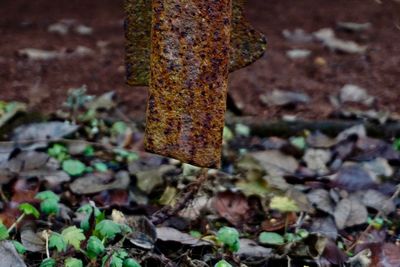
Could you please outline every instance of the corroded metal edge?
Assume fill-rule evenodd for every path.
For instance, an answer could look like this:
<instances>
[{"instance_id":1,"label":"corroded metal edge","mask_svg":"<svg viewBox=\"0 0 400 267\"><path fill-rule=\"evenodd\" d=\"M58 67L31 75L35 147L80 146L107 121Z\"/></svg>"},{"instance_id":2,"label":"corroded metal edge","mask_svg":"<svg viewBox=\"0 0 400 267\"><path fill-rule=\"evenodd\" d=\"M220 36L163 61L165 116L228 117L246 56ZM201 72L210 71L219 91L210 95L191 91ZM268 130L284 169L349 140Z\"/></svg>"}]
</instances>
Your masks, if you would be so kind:
<instances>
[{"instance_id":1,"label":"corroded metal edge","mask_svg":"<svg viewBox=\"0 0 400 267\"><path fill-rule=\"evenodd\" d=\"M126 52L125 56L126 68L126 80L128 84L133 86L138 85L147 85L150 77L150 51L151 41L150 37L151 31L151 0L124 0L124 9L126 16L124 27L125 27L125 48Z\"/></svg>"}]
</instances>

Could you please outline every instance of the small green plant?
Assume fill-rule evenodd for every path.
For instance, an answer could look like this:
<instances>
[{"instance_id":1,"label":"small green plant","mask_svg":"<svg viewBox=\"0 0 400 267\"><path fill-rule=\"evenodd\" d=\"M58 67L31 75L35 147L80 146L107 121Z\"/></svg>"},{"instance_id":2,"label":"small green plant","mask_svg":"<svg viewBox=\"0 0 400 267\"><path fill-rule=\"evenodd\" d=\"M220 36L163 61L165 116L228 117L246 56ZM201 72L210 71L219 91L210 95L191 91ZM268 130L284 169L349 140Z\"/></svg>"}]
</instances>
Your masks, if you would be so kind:
<instances>
[{"instance_id":1,"label":"small green plant","mask_svg":"<svg viewBox=\"0 0 400 267\"><path fill-rule=\"evenodd\" d=\"M40 209L44 214L49 215L58 214L59 210L59 205L60 197L51 191L44 191L39 193L34 197L37 199L41 200Z\"/></svg>"},{"instance_id":2,"label":"small green plant","mask_svg":"<svg viewBox=\"0 0 400 267\"><path fill-rule=\"evenodd\" d=\"M61 162L62 162L70 157L69 153L68 155L68 150L64 145L60 144L53 144L48 150L48 155L56 159Z\"/></svg>"},{"instance_id":3,"label":"small green plant","mask_svg":"<svg viewBox=\"0 0 400 267\"><path fill-rule=\"evenodd\" d=\"M70 257L72 258L67 258L65 261L65 267L83 267L83 264L81 260L74 258Z\"/></svg>"},{"instance_id":4,"label":"small green plant","mask_svg":"<svg viewBox=\"0 0 400 267\"><path fill-rule=\"evenodd\" d=\"M224 260L221 260L215 264L214 267L232 267L232 266L231 264Z\"/></svg>"},{"instance_id":5,"label":"small green plant","mask_svg":"<svg viewBox=\"0 0 400 267\"><path fill-rule=\"evenodd\" d=\"M284 236L274 232L262 232L259 236L259 242L262 244L267 245L278 246L283 245L287 243L291 243L300 241L308 237L309 236L309 232L307 230L303 229L299 229L296 233L285 233Z\"/></svg>"},{"instance_id":6,"label":"small green plant","mask_svg":"<svg viewBox=\"0 0 400 267\"><path fill-rule=\"evenodd\" d=\"M217 240L219 241L231 251L236 252L240 249L239 233L235 228L229 227L223 227L218 231L217 236Z\"/></svg>"},{"instance_id":7,"label":"small green plant","mask_svg":"<svg viewBox=\"0 0 400 267\"><path fill-rule=\"evenodd\" d=\"M72 176L77 176L81 175L85 172L86 168L86 165L80 161L79 160L69 159L64 161L63 160L62 166L63 170L67 173Z\"/></svg>"},{"instance_id":8,"label":"small green plant","mask_svg":"<svg viewBox=\"0 0 400 267\"><path fill-rule=\"evenodd\" d=\"M54 259L50 258L45 258L47 259L44 259L41 263L39 267L55 267L56 265L56 261Z\"/></svg>"},{"instance_id":9,"label":"small green plant","mask_svg":"<svg viewBox=\"0 0 400 267\"><path fill-rule=\"evenodd\" d=\"M90 259L94 259L103 254L105 250L105 247L102 241L95 236L91 236L88 241L87 246L87 254Z\"/></svg>"},{"instance_id":10,"label":"small green plant","mask_svg":"<svg viewBox=\"0 0 400 267\"><path fill-rule=\"evenodd\" d=\"M78 209L78 212L80 212L84 214L85 215L83 220L81 221L80 226L84 231L88 231L90 228L90 219L94 211L95 223L97 224L105 218L105 214L101 212L98 208L93 206L89 204L86 204L84 205Z\"/></svg>"},{"instance_id":11,"label":"small green plant","mask_svg":"<svg viewBox=\"0 0 400 267\"><path fill-rule=\"evenodd\" d=\"M10 227L7 231L10 233L26 216L31 215L35 217L35 218L39 218L40 214L38 210L35 207L28 203L23 203L19 205L19 209L22 213ZM0 226L0 241L1 239L1 235L2 229Z\"/></svg>"}]
</instances>

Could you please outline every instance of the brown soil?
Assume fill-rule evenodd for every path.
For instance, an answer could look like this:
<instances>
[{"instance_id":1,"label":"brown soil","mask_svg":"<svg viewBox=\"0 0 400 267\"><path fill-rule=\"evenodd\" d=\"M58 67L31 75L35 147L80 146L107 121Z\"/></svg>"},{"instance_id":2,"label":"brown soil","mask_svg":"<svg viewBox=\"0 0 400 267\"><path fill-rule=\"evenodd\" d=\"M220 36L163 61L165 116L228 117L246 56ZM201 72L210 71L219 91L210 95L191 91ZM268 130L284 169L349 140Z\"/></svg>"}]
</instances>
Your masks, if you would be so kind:
<instances>
[{"instance_id":1,"label":"brown soil","mask_svg":"<svg viewBox=\"0 0 400 267\"><path fill-rule=\"evenodd\" d=\"M325 118L334 110L327 99L330 94L337 93L344 84L351 83L359 85L367 89L370 94L377 97L376 108L380 110L398 111L400 67L400 4L385 0L381 3L377 0L338 0L334 1L314 0L293 1L289 0L249 0L247 12L253 24L267 35L269 43L268 52L262 59L249 67L231 74L231 92L237 102L244 106L245 113L276 117L286 114L294 114L308 118ZM121 98L123 108L132 116L142 116L145 108L146 88L131 88L124 84L124 44L122 0L55 0L1 0L0 5L0 99L25 101L36 110L50 112L59 107L65 99L68 88L77 87L86 84L90 93L97 94L114 89ZM347 55L329 51L319 43L295 44L286 41L282 35L284 29L303 28L307 33L326 27L335 28L338 21L371 22L373 26L370 30L362 34L337 32L340 37L368 45L368 53L364 55ZM306 106L300 106L292 110L267 108L259 101L259 95L276 88L306 92L312 97L312 103ZM78 46L87 46L96 52L95 56L68 58L46 61L30 61L17 55L17 50L25 48L72 51ZM83 36L73 33L62 36L47 31L48 26L62 19L75 19L78 23L93 27L94 33L88 36ZM293 48L304 48L312 50L312 56L303 60L291 60L286 57L286 51ZM327 62L326 66L318 67L315 63L316 57L321 57Z\"/></svg>"}]
</instances>

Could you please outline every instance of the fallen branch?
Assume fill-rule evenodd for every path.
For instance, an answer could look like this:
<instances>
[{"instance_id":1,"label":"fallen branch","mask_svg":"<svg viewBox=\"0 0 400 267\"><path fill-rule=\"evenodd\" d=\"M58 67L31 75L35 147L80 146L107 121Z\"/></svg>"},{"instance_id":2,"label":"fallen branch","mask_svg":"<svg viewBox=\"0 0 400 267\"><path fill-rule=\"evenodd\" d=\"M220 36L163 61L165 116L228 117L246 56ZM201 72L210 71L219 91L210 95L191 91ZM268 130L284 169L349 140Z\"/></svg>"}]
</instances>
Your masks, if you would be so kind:
<instances>
[{"instance_id":1,"label":"fallen branch","mask_svg":"<svg viewBox=\"0 0 400 267\"><path fill-rule=\"evenodd\" d=\"M251 130L251 135L263 137L271 136L288 137L295 136L305 130L314 131L319 131L330 136L335 136L344 130L353 126L362 124L366 129L368 136L380 138L387 138L400 137L400 122L381 124L366 121L354 120L323 120L309 121L305 120L293 121L268 121L257 118L244 118L239 118L227 119L226 123L228 126L240 123L247 125Z\"/></svg>"}]
</instances>

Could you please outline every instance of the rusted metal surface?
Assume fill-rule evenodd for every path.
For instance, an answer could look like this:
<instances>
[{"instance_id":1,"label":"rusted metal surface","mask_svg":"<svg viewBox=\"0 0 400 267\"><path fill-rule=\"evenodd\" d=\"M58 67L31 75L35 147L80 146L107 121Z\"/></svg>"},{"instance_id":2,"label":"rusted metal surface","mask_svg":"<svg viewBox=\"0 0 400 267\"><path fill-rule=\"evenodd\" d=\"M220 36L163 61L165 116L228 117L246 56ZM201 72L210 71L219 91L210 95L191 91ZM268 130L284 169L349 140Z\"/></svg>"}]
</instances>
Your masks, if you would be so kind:
<instances>
[{"instance_id":1,"label":"rusted metal surface","mask_svg":"<svg viewBox=\"0 0 400 267\"><path fill-rule=\"evenodd\" d=\"M146 120L145 147L148 151L175 158L185 162L204 167L220 167L222 136L226 101L232 6L231 0L153 0L151 60L150 64L151 74Z\"/></svg>"},{"instance_id":2,"label":"rusted metal surface","mask_svg":"<svg viewBox=\"0 0 400 267\"><path fill-rule=\"evenodd\" d=\"M150 36L152 11L151 4L152 0L125 0L126 23L125 27L126 37L126 67L127 81L129 85L148 85L149 81L150 63L150 51L151 43ZM266 40L264 35L253 28L244 17L244 11L245 0L233 0L233 10L231 28L230 59L229 70L232 71L245 67L255 61L262 56L266 48ZM184 3L180 0L174 0L173 3Z\"/></svg>"},{"instance_id":3,"label":"rusted metal surface","mask_svg":"<svg viewBox=\"0 0 400 267\"><path fill-rule=\"evenodd\" d=\"M230 61L230 65L229 69L231 72L249 65L254 62L261 57L262 57L266 49L266 40L265 36L261 33L255 30L247 20L244 15L244 7L247 0L234 0L233 3L232 26L231 41L230 47L231 47Z\"/></svg>"},{"instance_id":4,"label":"rusted metal surface","mask_svg":"<svg viewBox=\"0 0 400 267\"><path fill-rule=\"evenodd\" d=\"M151 4L152 0L124 0L124 8L126 16L125 25L125 32L126 42L125 46L126 50L126 67L127 83L132 86L137 85L147 85L149 80L150 70L150 50L151 42L150 38L151 28Z\"/></svg>"}]
</instances>

